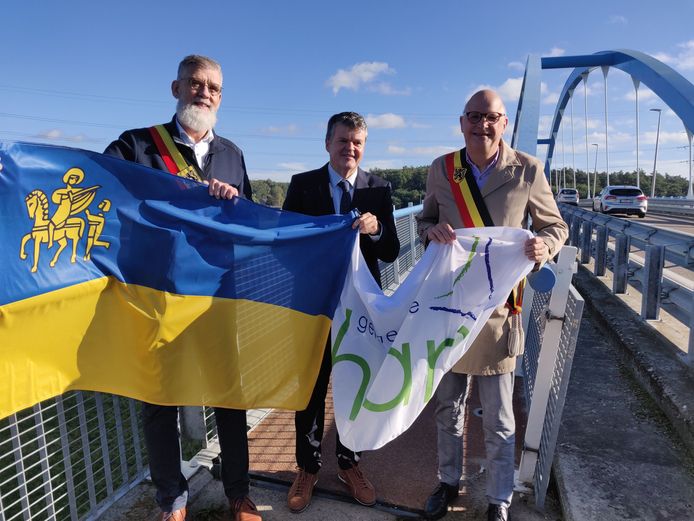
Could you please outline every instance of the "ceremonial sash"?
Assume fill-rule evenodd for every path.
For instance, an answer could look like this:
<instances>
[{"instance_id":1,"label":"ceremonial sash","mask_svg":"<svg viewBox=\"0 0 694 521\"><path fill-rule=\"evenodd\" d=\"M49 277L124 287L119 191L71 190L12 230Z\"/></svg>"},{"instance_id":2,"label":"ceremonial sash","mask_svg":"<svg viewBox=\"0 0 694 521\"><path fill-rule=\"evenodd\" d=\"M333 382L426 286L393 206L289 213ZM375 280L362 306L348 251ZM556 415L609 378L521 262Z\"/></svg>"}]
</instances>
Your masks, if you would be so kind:
<instances>
[{"instance_id":1,"label":"ceremonial sash","mask_svg":"<svg viewBox=\"0 0 694 521\"><path fill-rule=\"evenodd\" d=\"M446 171L453 195L463 223L463 227L468 228L476 227L495 226L487 208L479 188L466 158L465 148L446 155L444 159ZM524 282L523 279L509 296L506 305L510 310L511 315L521 313Z\"/></svg>"},{"instance_id":2,"label":"ceremonial sash","mask_svg":"<svg viewBox=\"0 0 694 521\"><path fill-rule=\"evenodd\" d=\"M170 134L163 125L156 125L148 129L163 160L169 173L182 177L198 181L203 181L203 177L197 166L188 164L176 146Z\"/></svg>"}]
</instances>

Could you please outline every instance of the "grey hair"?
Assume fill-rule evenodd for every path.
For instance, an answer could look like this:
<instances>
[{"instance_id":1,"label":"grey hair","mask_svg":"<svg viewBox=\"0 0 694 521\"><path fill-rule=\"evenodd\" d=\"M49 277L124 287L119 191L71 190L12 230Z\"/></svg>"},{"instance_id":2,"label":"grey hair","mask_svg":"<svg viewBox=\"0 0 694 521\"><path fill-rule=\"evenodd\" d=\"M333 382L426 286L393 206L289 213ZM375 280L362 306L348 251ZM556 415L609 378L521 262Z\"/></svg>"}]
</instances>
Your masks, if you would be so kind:
<instances>
[{"instance_id":1,"label":"grey hair","mask_svg":"<svg viewBox=\"0 0 694 521\"><path fill-rule=\"evenodd\" d=\"M365 119L359 114L355 112L342 112L331 116L328 122L326 136L326 141L330 141L334 134L335 126L341 124L352 130L360 130L367 131L367 125Z\"/></svg>"},{"instance_id":2,"label":"grey hair","mask_svg":"<svg viewBox=\"0 0 694 521\"><path fill-rule=\"evenodd\" d=\"M179 80L183 78L186 71L190 69L207 68L214 69L222 73L221 65L216 61L208 57L200 55L189 55L182 59L178 66L177 77Z\"/></svg>"}]
</instances>

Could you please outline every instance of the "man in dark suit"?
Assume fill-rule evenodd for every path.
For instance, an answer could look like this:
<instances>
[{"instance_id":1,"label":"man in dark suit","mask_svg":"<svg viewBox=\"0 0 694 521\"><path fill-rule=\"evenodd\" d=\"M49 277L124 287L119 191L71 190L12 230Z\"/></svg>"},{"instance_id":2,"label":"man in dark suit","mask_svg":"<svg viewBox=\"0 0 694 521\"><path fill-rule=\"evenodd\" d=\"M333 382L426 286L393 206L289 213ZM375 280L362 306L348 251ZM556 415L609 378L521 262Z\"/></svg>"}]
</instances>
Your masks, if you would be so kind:
<instances>
[{"instance_id":1,"label":"man in dark suit","mask_svg":"<svg viewBox=\"0 0 694 521\"><path fill-rule=\"evenodd\" d=\"M378 261L393 262L398 255L400 246L394 222L390 183L359 168L367 137L366 122L362 116L353 112L344 112L332 116L328 123L325 144L331 160L320 169L294 175L289 186L283 209L314 216L348 212L356 208L361 213L352 226L360 232L360 249L374 279L380 284ZM321 445L324 424L325 402L332 365L329 338L325 349L321 367L309 404L304 411L298 411L295 415L297 475L288 495L288 506L295 514L308 508L321 464ZM341 444L338 435L336 445L336 452L339 468L338 476L349 488L352 495L359 503L369 506L376 503L375 489L358 467L359 455Z\"/></svg>"}]
</instances>

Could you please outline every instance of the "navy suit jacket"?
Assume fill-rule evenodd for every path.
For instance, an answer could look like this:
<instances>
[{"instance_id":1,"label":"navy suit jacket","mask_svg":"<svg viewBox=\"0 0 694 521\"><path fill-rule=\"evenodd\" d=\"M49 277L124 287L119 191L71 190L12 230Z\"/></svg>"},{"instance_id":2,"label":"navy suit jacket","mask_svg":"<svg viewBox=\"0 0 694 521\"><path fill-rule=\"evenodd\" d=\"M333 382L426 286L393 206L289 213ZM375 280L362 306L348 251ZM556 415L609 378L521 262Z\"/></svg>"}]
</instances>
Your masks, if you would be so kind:
<instances>
[{"instance_id":1,"label":"navy suit jacket","mask_svg":"<svg viewBox=\"0 0 694 521\"><path fill-rule=\"evenodd\" d=\"M351 209L358 209L362 214L369 212L376 216L381 225L381 236L376 242L366 235L360 235L360 248L367 265L375 280L380 284L380 273L378 261L393 262L399 254L400 246L394 221L390 182L358 168L351 205ZM314 216L335 214L335 210L330 188L330 179L327 162L322 168L294 175L291 180L282 209Z\"/></svg>"},{"instance_id":2,"label":"navy suit jacket","mask_svg":"<svg viewBox=\"0 0 694 521\"><path fill-rule=\"evenodd\" d=\"M232 185L238 189L240 197L252 200L252 188L247 173L244 158L242 152L233 142L215 134L202 170L206 180L213 178ZM148 128L141 128L126 131L122 133L118 140L111 143L103 153L117 157L168 172L167 168L151 136ZM177 125L173 119L164 125L174 141L177 148L189 164L197 164L193 151L181 141Z\"/></svg>"}]
</instances>

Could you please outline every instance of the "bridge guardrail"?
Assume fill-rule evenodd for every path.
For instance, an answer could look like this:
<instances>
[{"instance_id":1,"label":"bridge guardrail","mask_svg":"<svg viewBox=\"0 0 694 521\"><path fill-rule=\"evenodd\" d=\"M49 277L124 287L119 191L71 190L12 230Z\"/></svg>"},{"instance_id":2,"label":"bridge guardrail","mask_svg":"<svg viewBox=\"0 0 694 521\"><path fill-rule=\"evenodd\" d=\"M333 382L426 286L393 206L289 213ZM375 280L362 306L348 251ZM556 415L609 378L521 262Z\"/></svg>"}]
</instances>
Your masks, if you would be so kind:
<instances>
[{"instance_id":1,"label":"bridge guardrail","mask_svg":"<svg viewBox=\"0 0 694 521\"><path fill-rule=\"evenodd\" d=\"M576 247L564 246L559 254L557 263L552 266L557 277L554 287L548 292L535 292L529 283L524 293L523 322L526 333L525 352L519 363L524 377L523 382L528 413L522 453L516 481L522 486L532 486L535 494L535 502L538 507L543 508L549 483L552 464L558 436L584 304L583 299L571 284L571 279L576 270Z\"/></svg>"},{"instance_id":2,"label":"bridge guardrail","mask_svg":"<svg viewBox=\"0 0 694 521\"><path fill-rule=\"evenodd\" d=\"M640 316L646 320L658 320L661 306L665 298L676 308L674 315L689 331L686 361L690 366L694 366L694 330L691 326L691 312L694 295L694 282L665 268L665 261L691 271L694 267L694 238L688 235L649 226L630 220L609 216L563 204L559 206L570 229L569 244L580 248L579 260L583 265L594 259L593 273L597 276L604 276L606 268L611 268L613 275L612 293L625 294L629 282L642 294ZM631 245L645 252L641 255L631 251Z\"/></svg>"},{"instance_id":3,"label":"bridge guardrail","mask_svg":"<svg viewBox=\"0 0 694 521\"><path fill-rule=\"evenodd\" d=\"M694 199L662 197L655 197L651 198L648 198L648 210L662 214L689 216L694 216ZM592 208L592 199L580 199L578 207Z\"/></svg>"}]
</instances>

